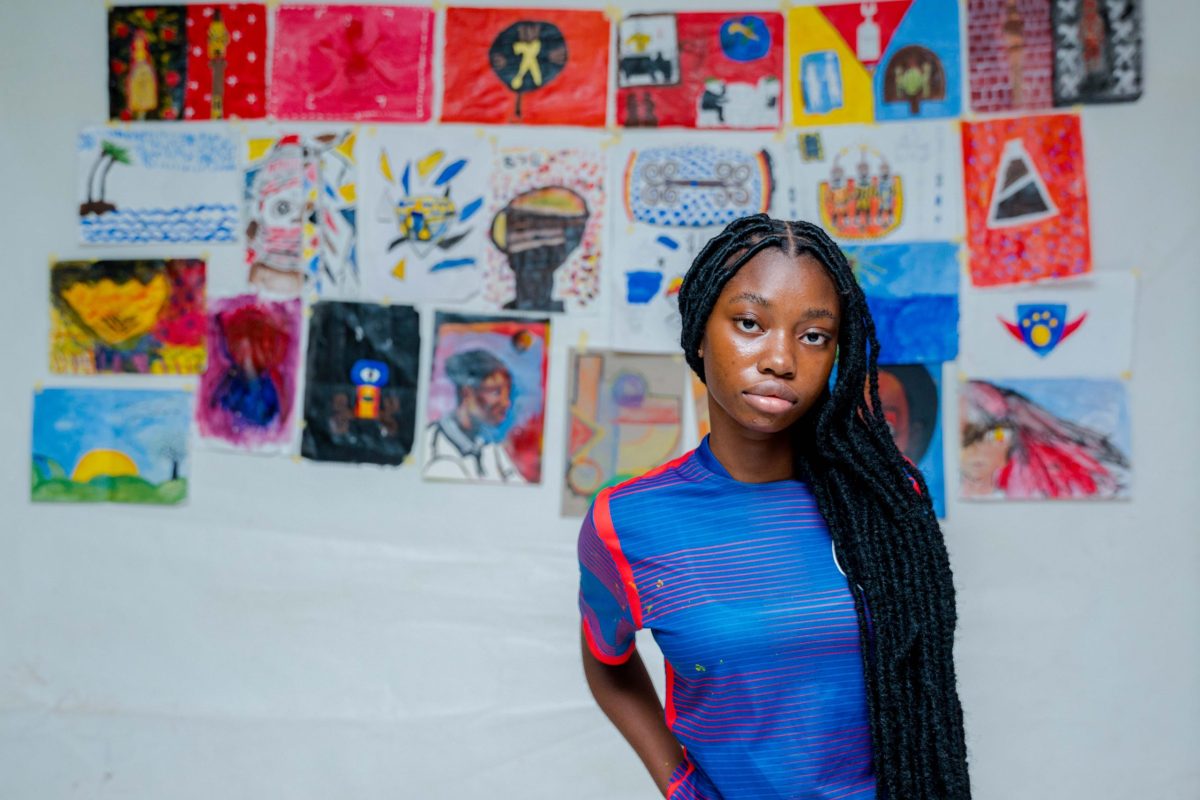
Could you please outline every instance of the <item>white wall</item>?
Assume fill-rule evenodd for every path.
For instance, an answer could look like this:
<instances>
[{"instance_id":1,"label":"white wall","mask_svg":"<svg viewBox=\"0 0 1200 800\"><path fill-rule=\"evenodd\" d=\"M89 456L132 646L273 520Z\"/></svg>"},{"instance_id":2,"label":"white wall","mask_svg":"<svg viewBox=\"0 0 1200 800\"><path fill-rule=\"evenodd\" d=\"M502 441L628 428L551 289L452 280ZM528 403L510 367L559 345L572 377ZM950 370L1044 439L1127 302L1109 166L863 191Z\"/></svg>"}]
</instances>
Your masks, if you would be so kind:
<instances>
[{"instance_id":1,"label":"white wall","mask_svg":"<svg viewBox=\"0 0 1200 800\"><path fill-rule=\"evenodd\" d=\"M191 501L185 508L32 506L28 499L31 389L47 377L47 257L83 256L73 224L76 131L106 117L104 7L98 0L5 0L0 11L0 239L5 245L0 324L4 371L0 398L0 798L454 798L477 795L528 798L649 798L655 795L635 758L590 702L578 665L573 521L557 518L558 488L512 489L423 484L412 467L388 470L193 452ZM960 589L959 666L977 798L1192 800L1200 794L1200 517L1197 393L1200 389L1200 260L1197 251L1200 120L1195 93L1200 6L1190 0L1157 0L1147 10L1146 94L1139 104L1084 110L1096 267L1142 271L1133 393L1135 500L1116 504L950 504L946 530ZM565 351L577 333L564 323L554 335L546 475L561 472ZM212 250L214 270L237 265L237 249ZM183 385L188 381L121 379L119 385Z\"/></svg>"}]
</instances>

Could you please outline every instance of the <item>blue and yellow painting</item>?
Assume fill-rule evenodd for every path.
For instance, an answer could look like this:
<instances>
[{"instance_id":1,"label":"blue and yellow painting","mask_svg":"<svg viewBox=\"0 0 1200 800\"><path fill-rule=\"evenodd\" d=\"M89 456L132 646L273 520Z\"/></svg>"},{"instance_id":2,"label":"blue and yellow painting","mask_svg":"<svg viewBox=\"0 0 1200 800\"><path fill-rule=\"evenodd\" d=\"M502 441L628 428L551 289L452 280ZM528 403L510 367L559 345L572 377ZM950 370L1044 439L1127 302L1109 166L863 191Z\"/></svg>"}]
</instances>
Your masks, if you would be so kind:
<instances>
[{"instance_id":1,"label":"blue and yellow painting","mask_svg":"<svg viewBox=\"0 0 1200 800\"><path fill-rule=\"evenodd\" d=\"M910 120L916 118L948 118L960 116L962 112L961 90L962 70L959 24L959 4L954 0L913 0L896 29L872 77L876 120Z\"/></svg>"},{"instance_id":2,"label":"blue and yellow painting","mask_svg":"<svg viewBox=\"0 0 1200 800\"><path fill-rule=\"evenodd\" d=\"M50 388L34 394L31 499L36 502L106 502L177 505L186 498L188 486L188 438L191 413L191 394L183 391Z\"/></svg>"}]
</instances>

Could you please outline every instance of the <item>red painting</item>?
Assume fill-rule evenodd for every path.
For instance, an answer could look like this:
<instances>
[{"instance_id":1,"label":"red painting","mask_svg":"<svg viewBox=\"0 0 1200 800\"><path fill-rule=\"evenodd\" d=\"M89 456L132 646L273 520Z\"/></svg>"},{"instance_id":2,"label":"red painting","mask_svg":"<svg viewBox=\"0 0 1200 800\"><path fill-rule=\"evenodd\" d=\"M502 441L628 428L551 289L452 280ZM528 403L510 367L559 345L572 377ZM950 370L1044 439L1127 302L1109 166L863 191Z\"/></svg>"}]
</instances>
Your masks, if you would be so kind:
<instances>
[{"instance_id":1,"label":"red painting","mask_svg":"<svg viewBox=\"0 0 1200 800\"><path fill-rule=\"evenodd\" d=\"M610 25L604 12L521 9L448 8L446 15L446 50L442 117L443 121L494 124L560 124L599 127L606 123L608 61Z\"/></svg>"},{"instance_id":2,"label":"red painting","mask_svg":"<svg viewBox=\"0 0 1200 800\"><path fill-rule=\"evenodd\" d=\"M775 129L781 125L782 75L784 59L783 18L779 13L751 12L722 13L668 13L638 14L625 17L618 26L617 107L619 124L628 127L652 127L671 126L718 129Z\"/></svg>"},{"instance_id":3,"label":"red painting","mask_svg":"<svg viewBox=\"0 0 1200 800\"><path fill-rule=\"evenodd\" d=\"M1034 282L1046 279L1074 277L1091 272L1090 234L1082 136L1078 115L1060 114L963 123L962 130L966 208L971 280L976 287Z\"/></svg>"},{"instance_id":4,"label":"red painting","mask_svg":"<svg viewBox=\"0 0 1200 800\"><path fill-rule=\"evenodd\" d=\"M968 0L969 73L972 111L981 112L1009 111L1050 108L1053 103L1053 80L1054 58L1051 19L1051 0Z\"/></svg>"},{"instance_id":5,"label":"red painting","mask_svg":"<svg viewBox=\"0 0 1200 800\"><path fill-rule=\"evenodd\" d=\"M195 121L264 117L266 112L267 10L264 4L204 4L187 6L186 28L187 38L187 82L184 104L184 119Z\"/></svg>"},{"instance_id":6,"label":"red painting","mask_svg":"<svg viewBox=\"0 0 1200 800\"><path fill-rule=\"evenodd\" d=\"M394 122L421 122L430 119L432 92L433 11L429 8L349 5L282 5L277 11L269 107L271 115L283 119L326 119Z\"/></svg>"}]
</instances>

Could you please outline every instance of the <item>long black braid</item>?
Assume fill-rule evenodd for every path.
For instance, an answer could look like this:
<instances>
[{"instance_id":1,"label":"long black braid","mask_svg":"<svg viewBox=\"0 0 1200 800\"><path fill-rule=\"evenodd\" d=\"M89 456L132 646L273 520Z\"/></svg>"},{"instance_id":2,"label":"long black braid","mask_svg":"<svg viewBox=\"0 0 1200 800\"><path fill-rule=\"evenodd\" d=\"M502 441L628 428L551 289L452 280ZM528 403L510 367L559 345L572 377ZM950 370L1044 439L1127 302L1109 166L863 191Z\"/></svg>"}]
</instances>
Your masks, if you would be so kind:
<instances>
[{"instance_id":1,"label":"long black braid","mask_svg":"<svg viewBox=\"0 0 1200 800\"><path fill-rule=\"evenodd\" d=\"M841 302L836 379L793 430L797 477L809 484L823 514L854 595L862 639L876 778L881 797L890 800L968 800L970 793L961 705L957 693L952 647L956 618L954 587L945 544L922 475L897 449L882 411L877 374L878 341L865 297L844 254L821 228L806 222L776 220L762 214L735 220L703 248L685 276L678 298L683 327L681 342L688 363L703 381L704 371L699 351L709 315L724 285L756 253L772 247L794 256L810 255L823 266L833 281Z\"/></svg>"}]
</instances>

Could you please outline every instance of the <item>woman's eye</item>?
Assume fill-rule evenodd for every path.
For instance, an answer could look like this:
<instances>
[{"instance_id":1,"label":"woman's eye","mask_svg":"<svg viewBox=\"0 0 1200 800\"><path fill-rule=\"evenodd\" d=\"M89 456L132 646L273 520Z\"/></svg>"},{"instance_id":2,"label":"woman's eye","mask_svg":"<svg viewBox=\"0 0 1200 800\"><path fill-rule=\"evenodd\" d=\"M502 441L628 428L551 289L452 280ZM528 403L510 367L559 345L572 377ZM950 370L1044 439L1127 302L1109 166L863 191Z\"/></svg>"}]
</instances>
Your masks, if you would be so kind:
<instances>
[{"instance_id":1,"label":"woman's eye","mask_svg":"<svg viewBox=\"0 0 1200 800\"><path fill-rule=\"evenodd\" d=\"M826 334L814 331L810 331L803 334L801 338L805 343L812 344L823 344L828 338Z\"/></svg>"},{"instance_id":2,"label":"woman's eye","mask_svg":"<svg viewBox=\"0 0 1200 800\"><path fill-rule=\"evenodd\" d=\"M759 327L757 322L751 319L742 318L735 321L740 330L747 332L751 332L755 330Z\"/></svg>"}]
</instances>

